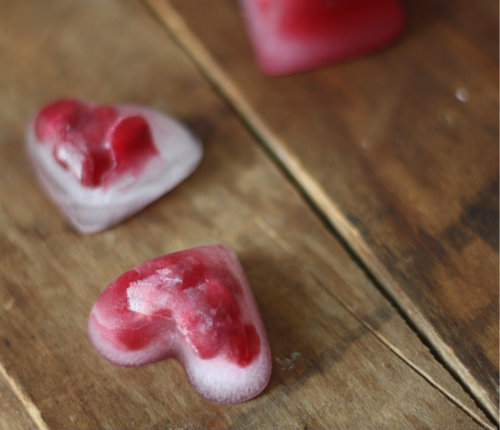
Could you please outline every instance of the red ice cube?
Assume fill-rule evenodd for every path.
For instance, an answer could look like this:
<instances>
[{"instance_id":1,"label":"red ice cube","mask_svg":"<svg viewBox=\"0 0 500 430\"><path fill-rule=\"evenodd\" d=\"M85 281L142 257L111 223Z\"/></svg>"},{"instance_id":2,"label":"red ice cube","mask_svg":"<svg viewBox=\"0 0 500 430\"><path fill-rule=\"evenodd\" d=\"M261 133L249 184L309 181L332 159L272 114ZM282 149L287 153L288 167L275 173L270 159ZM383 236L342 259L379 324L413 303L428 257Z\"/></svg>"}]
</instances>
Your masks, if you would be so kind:
<instances>
[{"instance_id":1,"label":"red ice cube","mask_svg":"<svg viewBox=\"0 0 500 430\"><path fill-rule=\"evenodd\" d=\"M343 60L362 55L383 47L398 38L404 28L404 16L397 0L241 0L244 15L248 30L261 70L268 75L281 75L315 68L333 62Z\"/></svg>"},{"instance_id":2,"label":"red ice cube","mask_svg":"<svg viewBox=\"0 0 500 430\"><path fill-rule=\"evenodd\" d=\"M90 339L99 353L113 363L125 366L138 366L170 357L178 359L183 365L194 388L207 399L222 403L234 403L246 400L259 394L266 387L271 371L271 358L265 330L252 294L242 268L233 252L221 245L200 247L171 254L148 261L126 272L110 284L97 300L90 314L88 330Z\"/></svg>"},{"instance_id":3,"label":"red ice cube","mask_svg":"<svg viewBox=\"0 0 500 430\"><path fill-rule=\"evenodd\" d=\"M185 127L166 115L145 107L132 105L98 106L84 101L63 99L49 104L42 108L28 128L27 139L28 152L41 183L78 230L89 233L99 231L117 223L136 212L175 186L193 171L200 161L203 152L201 146Z\"/></svg>"}]
</instances>

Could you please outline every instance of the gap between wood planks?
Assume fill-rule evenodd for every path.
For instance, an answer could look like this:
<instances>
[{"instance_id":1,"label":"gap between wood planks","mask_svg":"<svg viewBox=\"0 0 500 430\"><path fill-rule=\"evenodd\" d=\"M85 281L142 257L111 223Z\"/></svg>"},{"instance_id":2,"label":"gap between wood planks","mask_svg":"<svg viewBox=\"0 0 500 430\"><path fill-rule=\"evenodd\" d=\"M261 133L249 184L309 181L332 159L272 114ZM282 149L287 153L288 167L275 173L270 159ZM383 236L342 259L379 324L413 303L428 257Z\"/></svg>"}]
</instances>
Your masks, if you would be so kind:
<instances>
[{"instance_id":1,"label":"gap between wood planks","mask_svg":"<svg viewBox=\"0 0 500 430\"><path fill-rule=\"evenodd\" d=\"M9 376L5 368L0 361L0 377L3 378L16 397L25 408L26 411L39 430L49 430L49 428L45 422L42 417L39 409L33 402L29 395L22 389L21 385L16 382L13 378Z\"/></svg>"},{"instance_id":2,"label":"gap between wood planks","mask_svg":"<svg viewBox=\"0 0 500 430\"><path fill-rule=\"evenodd\" d=\"M357 315L348 304L334 294L326 287L317 278L313 273L310 273L311 276L321 288L361 324L368 330L385 346L394 354L431 385L439 391L454 404L461 409L479 424L489 429L495 429L495 427L481 419L477 414L465 405L436 381L428 373L421 369L401 352L399 348L393 344L368 323Z\"/></svg>"},{"instance_id":3,"label":"gap between wood planks","mask_svg":"<svg viewBox=\"0 0 500 430\"><path fill-rule=\"evenodd\" d=\"M408 324L442 364L460 384L492 422L498 425L497 410L485 400L487 394L475 380L453 351L441 338L434 328L422 315L419 310L402 290L384 265L378 260L357 230L353 228L340 210L319 185L307 172L296 157L288 151L283 143L261 119L258 114L232 81L220 67L196 36L191 31L172 5L166 0L141 0L150 10L218 92L227 102L261 144L266 152L298 190L306 202L321 219L325 225L341 242L350 254L367 274L382 293L395 307ZM393 345L360 320L380 341L421 376L480 424L488 428L494 428L479 417L414 364ZM335 298L340 303L345 306L339 299Z\"/></svg>"}]
</instances>

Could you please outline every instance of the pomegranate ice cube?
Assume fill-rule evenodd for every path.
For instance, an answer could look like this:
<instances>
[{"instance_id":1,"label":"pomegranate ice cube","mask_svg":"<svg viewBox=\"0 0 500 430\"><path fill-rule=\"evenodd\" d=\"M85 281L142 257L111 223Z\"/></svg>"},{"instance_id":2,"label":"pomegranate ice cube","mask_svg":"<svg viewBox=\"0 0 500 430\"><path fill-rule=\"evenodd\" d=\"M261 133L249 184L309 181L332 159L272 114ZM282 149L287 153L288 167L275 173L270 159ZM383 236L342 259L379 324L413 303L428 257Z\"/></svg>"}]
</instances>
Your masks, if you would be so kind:
<instances>
[{"instance_id":1,"label":"pomegranate ice cube","mask_svg":"<svg viewBox=\"0 0 500 430\"><path fill-rule=\"evenodd\" d=\"M240 0L249 35L261 70L268 75L281 75L315 68L333 62L359 56L380 48L394 41L402 32L404 25L404 16L397 0Z\"/></svg>"},{"instance_id":2,"label":"pomegranate ice cube","mask_svg":"<svg viewBox=\"0 0 500 430\"><path fill-rule=\"evenodd\" d=\"M241 265L233 252L224 246L215 245L199 247L170 254L147 261L121 275L104 290L91 310L88 326L88 335L96 350L105 358L120 366L138 366L168 358L175 358L181 362L192 385L200 394L209 400L220 403L235 403L247 400L259 394L267 385L271 372L271 356L266 334L259 312Z\"/></svg>"},{"instance_id":3,"label":"pomegranate ice cube","mask_svg":"<svg viewBox=\"0 0 500 430\"><path fill-rule=\"evenodd\" d=\"M39 180L52 198L78 230L87 233L97 232L113 225L132 215L177 185L195 169L201 160L203 150L201 145L187 129L174 119L150 108L132 105L101 106L78 100L60 100L49 104L40 110L28 127L26 142L29 155Z\"/></svg>"}]
</instances>

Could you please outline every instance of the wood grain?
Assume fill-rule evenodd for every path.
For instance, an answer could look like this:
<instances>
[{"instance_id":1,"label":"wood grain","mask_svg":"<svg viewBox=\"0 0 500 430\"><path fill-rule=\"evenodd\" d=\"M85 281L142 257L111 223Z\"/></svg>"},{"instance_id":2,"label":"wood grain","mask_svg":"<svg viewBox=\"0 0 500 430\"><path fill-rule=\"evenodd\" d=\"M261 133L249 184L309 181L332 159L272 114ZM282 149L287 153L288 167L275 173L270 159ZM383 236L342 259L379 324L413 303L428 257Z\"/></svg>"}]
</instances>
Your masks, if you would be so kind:
<instances>
[{"instance_id":1,"label":"wood grain","mask_svg":"<svg viewBox=\"0 0 500 430\"><path fill-rule=\"evenodd\" d=\"M461 2L405 1L409 22L407 33L400 42L382 52L351 62L293 76L266 78L257 70L236 2L224 0L201 4L192 0L151 1L168 27L207 75L327 220L339 233L453 372L471 391L494 421L498 422L498 25L498 3L493 1Z\"/></svg>"},{"instance_id":2,"label":"wood grain","mask_svg":"<svg viewBox=\"0 0 500 430\"><path fill-rule=\"evenodd\" d=\"M343 247L333 238L236 117L141 4L133 1L93 1L81 2L53 1L50 8L39 2L3 2L0 42L6 61L0 71L0 159L2 174L0 185L0 293L0 361L7 375L39 412L41 421L51 428L460 428L492 427L429 352ZM89 310L102 289L119 274L142 261L173 251L218 241L235 249L248 275L268 331L275 367L269 387L259 398L239 405L223 406L202 401L189 386L178 363L167 361L136 369L118 368L99 358L86 339L85 327ZM206 153L201 167L185 183L131 219L104 233L87 236L74 232L43 193L31 173L23 149L23 133L30 116L42 103L59 96L83 97L103 102L138 102L157 107L183 119L204 142ZM387 339L398 339L398 349Z\"/></svg>"},{"instance_id":3,"label":"wood grain","mask_svg":"<svg viewBox=\"0 0 500 430\"><path fill-rule=\"evenodd\" d=\"M0 429L38 429L43 430L48 429L40 417L37 409L30 400L25 397L20 389L13 381L9 379L0 362Z\"/></svg>"}]
</instances>

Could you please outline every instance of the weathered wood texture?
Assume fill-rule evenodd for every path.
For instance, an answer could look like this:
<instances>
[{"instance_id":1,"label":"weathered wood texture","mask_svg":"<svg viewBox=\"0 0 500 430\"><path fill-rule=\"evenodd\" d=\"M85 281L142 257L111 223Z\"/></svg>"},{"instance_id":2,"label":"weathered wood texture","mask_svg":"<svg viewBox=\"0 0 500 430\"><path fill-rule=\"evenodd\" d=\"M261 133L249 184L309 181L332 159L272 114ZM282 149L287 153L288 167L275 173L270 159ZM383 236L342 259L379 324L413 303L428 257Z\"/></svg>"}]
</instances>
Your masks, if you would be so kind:
<instances>
[{"instance_id":1,"label":"weathered wood texture","mask_svg":"<svg viewBox=\"0 0 500 430\"><path fill-rule=\"evenodd\" d=\"M382 52L312 72L277 78L267 78L257 70L236 1L150 0L153 6L171 31L254 131L353 250L443 359L498 423L498 302L498 1L405 1L409 26L402 40Z\"/></svg>"},{"instance_id":2,"label":"weathered wood texture","mask_svg":"<svg viewBox=\"0 0 500 430\"><path fill-rule=\"evenodd\" d=\"M32 407L31 403L23 402L17 394L13 390L0 368L0 429L10 430L11 429L40 429L31 418L28 411L30 407Z\"/></svg>"},{"instance_id":3,"label":"weathered wood texture","mask_svg":"<svg viewBox=\"0 0 500 430\"><path fill-rule=\"evenodd\" d=\"M0 70L0 256L0 361L7 377L29 405L39 428L425 428L465 428L492 427L467 395L433 357L361 269L304 204L300 196L267 157L228 106L224 104L141 3L129 1L53 1L50 6L35 0L28 2L1 2L0 38L3 60ZM180 366L172 360L136 369L119 368L102 360L89 345L85 331L88 312L101 290L122 272L143 261L176 250L218 241L235 249L247 273L267 327L275 366L270 385L259 398L239 405L223 406L205 402L190 388ZM76 96L103 102L124 101L149 104L183 119L203 141L207 152L201 166L185 183L137 215L109 231L93 235L79 235L70 228L36 183L24 154L23 133L30 116L43 103L58 96ZM17 424L4 414L11 428Z\"/></svg>"}]
</instances>

